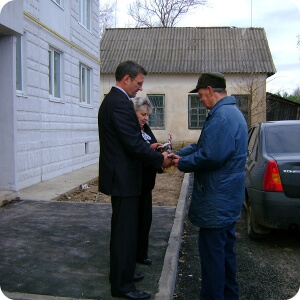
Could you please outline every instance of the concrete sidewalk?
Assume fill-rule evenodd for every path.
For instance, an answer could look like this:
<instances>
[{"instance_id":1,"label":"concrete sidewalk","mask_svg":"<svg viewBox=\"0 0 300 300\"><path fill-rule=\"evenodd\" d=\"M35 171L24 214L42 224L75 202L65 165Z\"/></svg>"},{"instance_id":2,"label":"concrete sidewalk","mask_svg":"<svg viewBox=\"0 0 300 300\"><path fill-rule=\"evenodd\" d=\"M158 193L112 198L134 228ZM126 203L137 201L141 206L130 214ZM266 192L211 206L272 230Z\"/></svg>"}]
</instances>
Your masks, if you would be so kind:
<instances>
[{"instance_id":1,"label":"concrete sidewalk","mask_svg":"<svg viewBox=\"0 0 300 300\"><path fill-rule=\"evenodd\" d=\"M24 199L37 200L53 200L63 194L79 189L80 185L88 183L98 177L98 163L90 166L79 169L74 171L57 177L31 186L20 190L19 193L19 197L24 200Z\"/></svg>"},{"instance_id":2,"label":"concrete sidewalk","mask_svg":"<svg viewBox=\"0 0 300 300\"><path fill-rule=\"evenodd\" d=\"M9 299L57 299L113 299L110 295L110 286L108 281L109 265L109 245L111 206L107 204L60 202L53 200L62 194L79 188L83 184L95 179L98 175L98 165L93 165L19 191L20 200L12 202L0 208L0 249L1 253L0 268L0 288ZM145 273L145 279L137 284L137 288L152 293L152 299L164 300L172 299L175 284L179 251L189 183L189 174L185 174L177 207L153 207L153 222L150 234L150 244L149 255L153 260L153 266L137 265L137 269Z\"/></svg>"}]
</instances>

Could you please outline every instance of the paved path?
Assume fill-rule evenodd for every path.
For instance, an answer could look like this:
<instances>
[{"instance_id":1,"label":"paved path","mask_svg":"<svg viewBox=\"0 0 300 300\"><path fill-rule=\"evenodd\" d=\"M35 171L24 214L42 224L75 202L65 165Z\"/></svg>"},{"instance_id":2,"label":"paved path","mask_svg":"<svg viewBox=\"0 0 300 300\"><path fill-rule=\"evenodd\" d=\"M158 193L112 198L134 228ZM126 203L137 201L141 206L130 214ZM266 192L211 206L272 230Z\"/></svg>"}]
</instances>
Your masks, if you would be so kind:
<instances>
[{"instance_id":1,"label":"paved path","mask_svg":"<svg viewBox=\"0 0 300 300\"><path fill-rule=\"evenodd\" d=\"M88 176L84 177L77 171L75 175L73 172L47 182L26 189L20 192L21 200L14 201L0 208L0 287L4 294L11 299L113 299L110 295L110 286L108 281L109 265L109 245L111 206L107 204L89 203L59 202L52 200L45 200L43 190L52 191L47 194L47 198L54 199L58 196L55 187L56 180L68 191L60 191L60 195L89 181ZM172 299L176 277L178 256L180 245L189 177L186 173L183 183L177 207L162 207L154 206L153 211L153 223L150 234L150 244L149 255L153 260L153 266L137 265L137 269L145 273L145 279L137 284L137 288L152 293L152 299Z\"/></svg>"}]
</instances>

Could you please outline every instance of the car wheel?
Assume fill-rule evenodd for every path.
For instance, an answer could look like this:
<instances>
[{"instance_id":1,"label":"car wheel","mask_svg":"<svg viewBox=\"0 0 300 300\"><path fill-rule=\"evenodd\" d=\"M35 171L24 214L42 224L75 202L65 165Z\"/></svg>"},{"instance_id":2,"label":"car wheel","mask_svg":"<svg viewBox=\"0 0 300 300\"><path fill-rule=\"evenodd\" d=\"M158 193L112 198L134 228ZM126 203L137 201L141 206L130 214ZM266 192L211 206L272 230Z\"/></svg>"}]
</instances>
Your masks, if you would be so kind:
<instances>
[{"instance_id":1,"label":"car wheel","mask_svg":"<svg viewBox=\"0 0 300 300\"><path fill-rule=\"evenodd\" d=\"M256 233L254 229L255 223L254 224L253 213L251 203L249 199L248 198L247 205L247 215L246 219L247 223L247 233L249 237L254 239L258 239L263 237L263 234Z\"/></svg>"}]
</instances>

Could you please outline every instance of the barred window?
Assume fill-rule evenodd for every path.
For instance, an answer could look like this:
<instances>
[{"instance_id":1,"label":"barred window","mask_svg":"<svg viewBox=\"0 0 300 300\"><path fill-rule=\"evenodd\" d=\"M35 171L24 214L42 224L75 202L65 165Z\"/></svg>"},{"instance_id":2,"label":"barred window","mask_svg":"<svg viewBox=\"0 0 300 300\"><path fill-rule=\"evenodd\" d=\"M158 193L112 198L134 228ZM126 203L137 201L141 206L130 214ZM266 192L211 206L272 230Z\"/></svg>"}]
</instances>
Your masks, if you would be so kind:
<instances>
[{"instance_id":1,"label":"barred window","mask_svg":"<svg viewBox=\"0 0 300 300\"><path fill-rule=\"evenodd\" d=\"M190 129L199 129L203 128L203 127L208 111L205 107L203 103L199 101L199 95L189 95L188 98L188 106L189 104L188 111L189 122L188 127Z\"/></svg>"},{"instance_id":2,"label":"barred window","mask_svg":"<svg viewBox=\"0 0 300 300\"><path fill-rule=\"evenodd\" d=\"M152 112L149 117L149 126L154 129L164 129L164 113L165 99L165 95L155 95L151 94L153 95L147 95L148 98L152 104L153 107Z\"/></svg>"},{"instance_id":3,"label":"barred window","mask_svg":"<svg viewBox=\"0 0 300 300\"><path fill-rule=\"evenodd\" d=\"M248 104L249 98L250 96L246 94L240 94L233 95L235 94L231 95L234 96L236 100L237 106L240 109L244 116L246 120L247 122L248 120Z\"/></svg>"}]
</instances>

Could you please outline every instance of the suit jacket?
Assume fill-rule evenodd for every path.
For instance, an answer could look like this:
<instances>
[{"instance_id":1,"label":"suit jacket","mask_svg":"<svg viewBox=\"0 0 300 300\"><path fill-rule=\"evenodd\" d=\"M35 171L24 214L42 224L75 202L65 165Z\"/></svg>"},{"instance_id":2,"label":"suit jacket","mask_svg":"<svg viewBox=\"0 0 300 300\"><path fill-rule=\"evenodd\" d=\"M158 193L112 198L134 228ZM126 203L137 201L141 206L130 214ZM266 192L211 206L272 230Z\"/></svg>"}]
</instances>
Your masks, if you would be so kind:
<instances>
[{"instance_id":1,"label":"suit jacket","mask_svg":"<svg viewBox=\"0 0 300 300\"><path fill-rule=\"evenodd\" d=\"M141 139L140 126L132 103L124 92L116 87L112 87L111 91L107 95L100 106L98 116L98 124L100 147L99 172L99 191L108 195L123 197L139 196L141 194L142 164L146 163L158 169L163 164L163 154L154 151Z\"/></svg>"}]
</instances>

